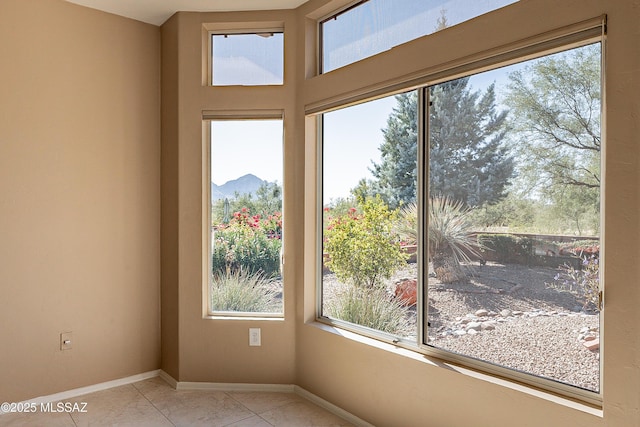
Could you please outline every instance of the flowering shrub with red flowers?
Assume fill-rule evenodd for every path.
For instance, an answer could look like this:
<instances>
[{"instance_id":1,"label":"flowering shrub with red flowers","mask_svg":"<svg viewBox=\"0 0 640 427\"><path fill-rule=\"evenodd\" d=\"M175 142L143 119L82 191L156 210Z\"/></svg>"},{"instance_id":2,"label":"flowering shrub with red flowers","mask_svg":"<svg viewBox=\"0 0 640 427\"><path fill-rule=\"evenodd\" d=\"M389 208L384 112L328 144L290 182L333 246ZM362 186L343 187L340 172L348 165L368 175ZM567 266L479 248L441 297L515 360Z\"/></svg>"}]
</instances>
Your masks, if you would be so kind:
<instances>
[{"instance_id":1,"label":"flowering shrub with red flowers","mask_svg":"<svg viewBox=\"0 0 640 427\"><path fill-rule=\"evenodd\" d=\"M281 237L282 233L282 221L280 212L276 212L263 220L260 215L252 215L246 207L234 213L228 225L222 224L214 227L212 254L212 273L216 274L221 272L230 273L241 271L249 273L259 273L267 277L274 277L280 275L280 253L282 245Z\"/></svg>"}]
</instances>

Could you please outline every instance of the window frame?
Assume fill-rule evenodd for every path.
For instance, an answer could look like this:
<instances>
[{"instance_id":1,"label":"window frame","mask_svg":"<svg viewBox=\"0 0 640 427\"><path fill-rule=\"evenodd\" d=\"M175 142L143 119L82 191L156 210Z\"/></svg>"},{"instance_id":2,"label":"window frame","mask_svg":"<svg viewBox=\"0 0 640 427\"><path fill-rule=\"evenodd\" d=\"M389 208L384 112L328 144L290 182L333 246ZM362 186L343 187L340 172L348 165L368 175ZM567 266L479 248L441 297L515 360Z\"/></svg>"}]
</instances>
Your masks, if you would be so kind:
<instances>
[{"instance_id":1,"label":"window frame","mask_svg":"<svg viewBox=\"0 0 640 427\"><path fill-rule=\"evenodd\" d=\"M601 94L602 146L600 162L603 172L606 148L605 115L606 83L606 16L592 20L594 25L588 25L587 21L576 24L576 30L560 29L558 33L541 35L541 39L528 41L517 49L499 49L480 53L472 58L461 58L459 62L446 65L440 69L426 71L420 76L411 76L357 93L348 93L340 100L332 99L306 106L306 115L316 115L317 130L318 190L316 201L317 222L316 293L316 321L374 339L458 366L475 370L504 380L511 381L582 402L593 407L601 408L603 399L603 357L599 358L599 391L595 392L553 380L461 355L427 344L427 294L424 284L425 273L424 268L428 263L426 247L428 223L427 207L428 193L428 167L429 163L427 109L429 87L443 82L573 49L599 42L601 49ZM322 113L406 91L418 88L418 180L417 184L418 220L418 281L417 338L415 342L337 319L333 319L322 315L322 251L323 221L322 217L323 201L322 193L323 171L323 124ZM605 249L604 228L605 209L604 204L605 177L604 172L601 176L600 218L601 264L604 268ZM599 316L601 338L604 330L604 303ZM601 279L600 292L604 295L605 283ZM603 267L600 275L603 280L605 275Z\"/></svg>"},{"instance_id":2,"label":"window frame","mask_svg":"<svg viewBox=\"0 0 640 427\"><path fill-rule=\"evenodd\" d=\"M318 52L317 74L325 74L361 61L389 50L422 37L427 37L441 30L442 29L436 29L417 37L409 38L399 43L392 45L388 48L360 58L342 65L326 70L324 66L325 51L324 46L324 23L335 20L340 16L369 2L371 0L354 0L347 3L340 8L334 10L330 13L317 20ZM457 23L450 25L455 26L485 14L490 13L501 8L506 7L520 0L513 0L511 3L488 10Z\"/></svg>"},{"instance_id":3,"label":"window frame","mask_svg":"<svg viewBox=\"0 0 640 427\"><path fill-rule=\"evenodd\" d=\"M246 28L240 28L234 27L230 29L207 29L205 25L207 41L207 52L206 56L207 60L206 81L206 86L217 88L231 87L235 86L240 87L267 87L272 86L279 87L284 85L285 81L285 40L285 30L283 24L269 23L265 23L265 28L253 26ZM282 34L282 82L270 84L244 84L240 83L224 84L215 84L213 80L214 76L213 69L213 36L220 36L245 35L258 35L263 33Z\"/></svg>"},{"instance_id":4,"label":"window frame","mask_svg":"<svg viewBox=\"0 0 640 427\"><path fill-rule=\"evenodd\" d=\"M206 110L202 112L203 136L203 205L204 209L203 216L205 235L203 239L203 252L205 256L203 276L203 317L208 319L241 320L285 320L285 314L286 301L284 264L284 252L285 248L284 231L285 217L283 208L282 215L283 229L281 240L282 244L279 257L282 284L282 312L238 312L212 310L211 303L212 271L212 258L213 252L211 226L212 221L211 170L212 139L211 126L214 121L280 121L282 126L282 155L283 161L282 178L282 195L283 207L285 198L284 185L285 121L284 110L275 109L273 110L247 110L237 111L233 110L217 111Z\"/></svg>"}]
</instances>

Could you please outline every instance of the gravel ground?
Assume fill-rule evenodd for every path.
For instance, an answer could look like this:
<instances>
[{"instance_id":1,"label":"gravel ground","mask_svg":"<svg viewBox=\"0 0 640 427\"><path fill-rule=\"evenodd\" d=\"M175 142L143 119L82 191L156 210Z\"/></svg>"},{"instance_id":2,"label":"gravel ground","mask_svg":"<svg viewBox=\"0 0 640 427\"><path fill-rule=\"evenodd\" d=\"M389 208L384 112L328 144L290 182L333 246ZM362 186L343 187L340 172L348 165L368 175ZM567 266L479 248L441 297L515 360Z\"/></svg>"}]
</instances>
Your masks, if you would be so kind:
<instances>
[{"instance_id":1,"label":"gravel ground","mask_svg":"<svg viewBox=\"0 0 640 427\"><path fill-rule=\"evenodd\" d=\"M443 284L433 277L429 277L429 345L493 363L594 391L599 390L599 350L591 351L583 344L585 334L591 339L599 337L599 318L597 314L583 312L581 303L573 295L548 288L545 284L553 281L556 270L548 267L534 267L488 263L484 266L471 266L469 270L470 280L466 283ZM417 277L416 264L410 264L395 274L389 282L389 293L393 294L394 283L401 279ZM413 306L406 312L410 327L399 335L416 339L416 312ZM324 274L325 300L333 296L332 290L341 286L332 274ZM478 332L466 333L467 322L483 323L487 321L492 325L490 329L478 328ZM480 317L474 315L479 310L486 310L487 314ZM505 309L516 314L506 316Z\"/></svg>"}]
</instances>

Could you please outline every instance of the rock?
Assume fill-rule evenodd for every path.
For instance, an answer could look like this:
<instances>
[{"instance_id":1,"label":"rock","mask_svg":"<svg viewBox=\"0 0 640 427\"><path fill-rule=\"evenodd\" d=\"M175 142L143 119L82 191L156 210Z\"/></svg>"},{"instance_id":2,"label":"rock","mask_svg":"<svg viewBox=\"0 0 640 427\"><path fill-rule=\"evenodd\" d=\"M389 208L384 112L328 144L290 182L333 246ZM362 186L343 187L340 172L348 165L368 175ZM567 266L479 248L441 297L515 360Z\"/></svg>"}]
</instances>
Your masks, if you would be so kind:
<instances>
[{"instance_id":1,"label":"rock","mask_svg":"<svg viewBox=\"0 0 640 427\"><path fill-rule=\"evenodd\" d=\"M467 324L465 329L466 329L468 333L471 330L479 331L482 327L482 324L478 322L471 322Z\"/></svg>"},{"instance_id":2,"label":"rock","mask_svg":"<svg viewBox=\"0 0 640 427\"><path fill-rule=\"evenodd\" d=\"M485 317L489 315L489 312L487 310L483 309L480 309L475 312L475 316L480 317Z\"/></svg>"},{"instance_id":3,"label":"rock","mask_svg":"<svg viewBox=\"0 0 640 427\"><path fill-rule=\"evenodd\" d=\"M416 305L417 301L417 280L413 279L404 279L396 282L395 293L394 291L395 296L400 302L403 306L412 306Z\"/></svg>"},{"instance_id":4,"label":"rock","mask_svg":"<svg viewBox=\"0 0 640 427\"><path fill-rule=\"evenodd\" d=\"M507 317L511 316L512 312L513 311L506 309L504 309L500 311L500 315L503 317Z\"/></svg>"},{"instance_id":5,"label":"rock","mask_svg":"<svg viewBox=\"0 0 640 427\"><path fill-rule=\"evenodd\" d=\"M481 325L481 329L484 330L494 330L496 326L496 322L492 321L486 321L488 322L483 322Z\"/></svg>"},{"instance_id":6,"label":"rock","mask_svg":"<svg viewBox=\"0 0 640 427\"><path fill-rule=\"evenodd\" d=\"M514 316L522 316L524 313L521 311L513 311L512 314Z\"/></svg>"},{"instance_id":7,"label":"rock","mask_svg":"<svg viewBox=\"0 0 640 427\"><path fill-rule=\"evenodd\" d=\"M584 341L592 341L598 339L595 336L591 335L587 335L584 337Z\"/></svg>"},{"instance_id":8,"label":"rock","mask_svg":"<svg viewBox=\"0 0 640 427\"><path fill-rule=\"evenodd\" d=\"M479 334L477 333L479 332L474 329L471 329L467 330L467 332L468 335L472 335Z\"/></svg>"},{"instance_id":9,"label":"rock","mask_svg":"<svg viewBox=\"0 0 640 427\"><path fill-rule=\"evenodd\" d=\"M589 341L584 341L583 344L587 349L591 351L595 351L599 350L599 339L597 338Z\"/></svg>"}]
</instances>

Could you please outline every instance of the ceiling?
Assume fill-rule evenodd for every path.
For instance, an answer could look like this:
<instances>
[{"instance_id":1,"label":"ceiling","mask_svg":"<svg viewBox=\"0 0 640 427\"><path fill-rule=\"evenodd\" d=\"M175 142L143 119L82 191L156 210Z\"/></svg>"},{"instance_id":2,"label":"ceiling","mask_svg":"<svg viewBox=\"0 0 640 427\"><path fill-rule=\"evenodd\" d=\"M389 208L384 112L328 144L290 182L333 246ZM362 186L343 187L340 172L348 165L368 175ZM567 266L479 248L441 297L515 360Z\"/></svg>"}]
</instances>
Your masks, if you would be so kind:
<instances>
[{"instance_id":1,"label":"ceiling","mask_svg":"<svg viewBox=\"0 0 640 427\"><path fill-rule=\"evenodd\" d=\"M171 16L178 11L212 12L227 11L293 9L306 2L308 0L65 0L73 3L115 14L156 25L161 25Z\"/></svg>"}]
</instances>

